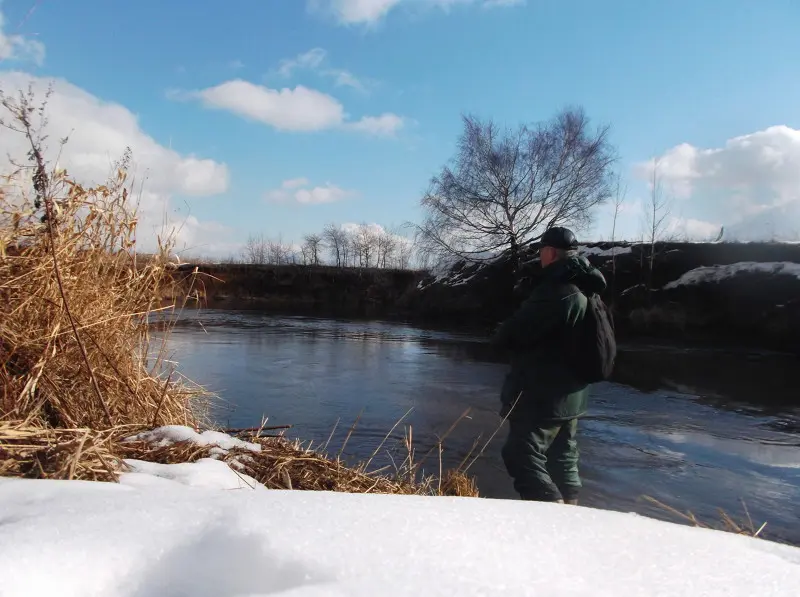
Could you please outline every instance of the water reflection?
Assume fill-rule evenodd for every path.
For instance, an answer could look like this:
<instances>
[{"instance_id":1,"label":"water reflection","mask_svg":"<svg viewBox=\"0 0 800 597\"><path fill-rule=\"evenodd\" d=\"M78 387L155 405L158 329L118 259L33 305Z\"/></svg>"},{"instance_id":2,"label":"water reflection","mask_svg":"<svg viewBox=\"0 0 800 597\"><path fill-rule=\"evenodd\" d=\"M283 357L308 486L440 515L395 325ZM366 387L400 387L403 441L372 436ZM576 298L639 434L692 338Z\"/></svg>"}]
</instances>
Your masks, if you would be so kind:
<instances>
[{"instance_id":1,"label":"water reflection","mask_svg":"<svg viewBox=\"0 0 800 597\"><path fill-rule=\"evenodd\" d=\"M215 413L220 421L236 427L253 426L266 414L274 424L292 423L299 438L325 443L338 419L340 423L330 450L338 450L353 420L362 415L344 454L353 459L367 458L393 425L412 406L413 410L404 423L412 426L417 455L427 452L468 406L471 411L445 443L444 466L455 466L469 454L479 437L481 446L498 429L498 392L505 370L504 358L491 351L482 337L385 323L336 321L268 316L255 313L192 312L175 331L171 345L185 375L222 394L232 405ZM777 536L800 543L800 523L795 507L800 495L800 413L787 378L797 365L791 357L641 346L622 348L615 382L595 386L590 414L582 423L581 446L587 505L666 516L638 498L644 493L702 517L715 518L717 506L738 514L742 497L754 518L768 520L770 530ZM482 494L491 497L515 497L499 457L502 430L474 466ZM375 466L390 465L405 454L387 453L376 459ZM401 424L392 435L399 443L405 430ZM438 466L438 458L431 458L429 466Z\"/></svg>"}]
</instances>

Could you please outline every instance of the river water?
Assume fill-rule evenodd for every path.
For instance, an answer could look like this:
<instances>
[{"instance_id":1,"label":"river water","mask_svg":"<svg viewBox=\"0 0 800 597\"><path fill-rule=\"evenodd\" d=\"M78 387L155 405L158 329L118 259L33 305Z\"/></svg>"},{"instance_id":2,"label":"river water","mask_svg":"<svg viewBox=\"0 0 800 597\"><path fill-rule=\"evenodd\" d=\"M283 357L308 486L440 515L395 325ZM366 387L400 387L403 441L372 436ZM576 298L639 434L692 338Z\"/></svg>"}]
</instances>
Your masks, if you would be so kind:
<instances>
[{"instance_id":1,"label":"river water","mask_svg":"<svg viewBox=\"0 0 800 597\"><path fill-rule=\"evenodd\" d=\"M187 311L171 335L170 352L183 374L220 395L225 402L213 414L225 427L253 427L266 415L271 424L293 424L287 435L322 445L332 437L326 451L338 453L351 426L359 418L342 454L353 461L366 461L400 418L406 415L373 461L373 469L401 462L407 452L401 443L409 425L417 458L429 451L468 407L470 412L444 441L443 467L458 465L467 455L485 449L470 469L484 498L516 498L499 456L506 429L498 429L498 391L507 368L501 356L491 353L483 337L380 322L360 322L272 316L250 312ZM747 520L743 502L756 528L766 521L765 535L800 545L800 396L794 381L799 362L795 356L665 346L621 345L615 382L595 385L590 410L580 427L581 472L584 483L583 505L676 520L675 516L642 498L646 494L684 512L689 510L701 520L716 524L720 507L739 520ZM439 466L438 449L424 467L435 473Z\"/></svg>"}]
</instances>

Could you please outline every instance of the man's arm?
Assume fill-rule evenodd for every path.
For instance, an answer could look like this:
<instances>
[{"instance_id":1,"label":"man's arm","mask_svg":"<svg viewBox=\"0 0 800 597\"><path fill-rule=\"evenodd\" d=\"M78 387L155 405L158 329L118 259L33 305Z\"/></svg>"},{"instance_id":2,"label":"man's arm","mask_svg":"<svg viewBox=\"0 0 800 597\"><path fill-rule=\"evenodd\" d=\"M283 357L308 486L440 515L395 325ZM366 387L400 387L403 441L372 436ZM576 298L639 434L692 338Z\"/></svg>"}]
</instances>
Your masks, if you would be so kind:
<instances>
[{"instance_id":1,"label":"man's arm","mask_svg":"<svg viewBox=\"0 0 800 597\"><path fill-rule=\"evenodd\" d=\"M511 350L526 350L534 347L563 320L563 314L560 309L562 301L558 299L547 299L536 297L531 297L524 302L515 313L501 324L495 332L489 343L500 349Z\"/></svg>"}]
</instances>

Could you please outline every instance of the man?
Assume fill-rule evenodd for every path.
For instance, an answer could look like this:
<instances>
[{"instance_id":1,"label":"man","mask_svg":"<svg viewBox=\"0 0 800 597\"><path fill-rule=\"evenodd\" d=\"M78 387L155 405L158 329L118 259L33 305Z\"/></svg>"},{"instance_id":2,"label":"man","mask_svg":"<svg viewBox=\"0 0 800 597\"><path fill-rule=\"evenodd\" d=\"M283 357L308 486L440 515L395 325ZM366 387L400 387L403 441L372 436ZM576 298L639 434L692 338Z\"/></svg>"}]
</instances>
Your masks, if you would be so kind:
<instances>
[{"instance_id":1,"label":"man","mask_svg":"<svg viewBox=\"0 0 800 597\"><path fill-rule=\"evenodd\" d=\"M575 344L580 341L588 304L587 296L603 293L607 285L602 274L577 253L578 243L572 231L561 227L552 227L543 234L539 253L543 271L541 281L518 310L498 328L492 340L494 345L511 353L511 366L501 392L501 415L509 420L509 434L502 451L504 463L522 499L577 504L581 483L578 471L579 454L576 437L578 419L586 412L589 385L577 371Z\"/></svg>"}]
</instances>

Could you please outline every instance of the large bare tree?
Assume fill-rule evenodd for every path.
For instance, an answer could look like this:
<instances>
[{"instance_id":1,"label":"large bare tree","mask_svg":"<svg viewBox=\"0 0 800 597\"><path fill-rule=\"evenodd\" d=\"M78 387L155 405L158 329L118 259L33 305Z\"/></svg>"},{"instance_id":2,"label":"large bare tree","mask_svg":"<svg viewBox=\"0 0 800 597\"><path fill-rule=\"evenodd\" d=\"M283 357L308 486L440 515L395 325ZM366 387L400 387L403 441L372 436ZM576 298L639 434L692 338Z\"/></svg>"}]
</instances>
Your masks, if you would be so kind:
<instances>
[{"instance_id":1,"label":"large bare tree","mask_svg":"<svg viewBox=\"0 0 800 597\"><path fill-rule=\"evenodd\" d=\"M426 215L417 235L425 250L440 255L453 255L473 261L486 260L504 250L509 250L515 266L521 246L539 238L548 227L561 224L580 226L588 224L595 206L607 200L611 193L611 170L616 157L608 139L608 127L591 128L583 109L566 109L546 122L530 126L520 126L513 130L499 128L493 121L463 116L463 129L453 161L431 180L431 186L421 202Z\"/></svg>"}]
</instances>

